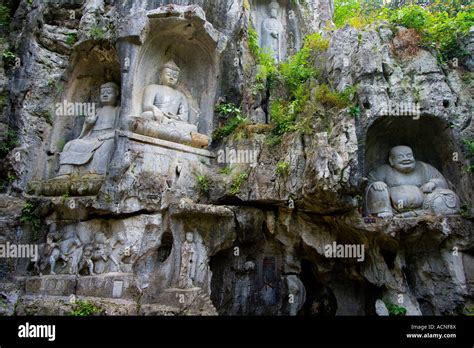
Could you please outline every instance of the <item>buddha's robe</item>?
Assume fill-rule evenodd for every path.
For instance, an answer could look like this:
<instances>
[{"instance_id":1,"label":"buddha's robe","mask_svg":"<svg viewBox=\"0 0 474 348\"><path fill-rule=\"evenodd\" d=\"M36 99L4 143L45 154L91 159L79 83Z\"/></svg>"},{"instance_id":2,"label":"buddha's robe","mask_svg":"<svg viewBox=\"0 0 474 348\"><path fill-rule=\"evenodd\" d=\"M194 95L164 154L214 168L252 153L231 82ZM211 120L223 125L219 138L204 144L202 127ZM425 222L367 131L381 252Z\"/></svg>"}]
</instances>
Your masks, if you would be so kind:
<instances>
[{"instance_id":1,"label":"buddha's robe","mask_svg":"<svg viewBox=\"0 0 474 348\"><path fill-rule=\"evenodd\" d=\"M106 171L107 164L110 158L111 153L113 149L117 116L119 112L119 106L111 109L106 109L102 108L97 111L97 119L90 132L83 134L77 139L71 141L66 144L60 156L60 168L59 175L71 174L79 171L83 174L87 173L103 175Z\"/></svg>"}]
</instances>

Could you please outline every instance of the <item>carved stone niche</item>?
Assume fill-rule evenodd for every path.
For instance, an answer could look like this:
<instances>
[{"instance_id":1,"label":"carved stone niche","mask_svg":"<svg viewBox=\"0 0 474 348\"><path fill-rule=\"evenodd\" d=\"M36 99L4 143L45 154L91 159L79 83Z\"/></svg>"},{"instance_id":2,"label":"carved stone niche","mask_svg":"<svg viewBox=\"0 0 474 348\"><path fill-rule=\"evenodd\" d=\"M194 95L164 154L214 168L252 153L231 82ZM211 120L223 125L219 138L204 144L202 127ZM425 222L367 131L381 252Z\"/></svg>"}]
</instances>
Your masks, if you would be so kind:
<instances>
[{"instance_id":1,"label":"carved stone niche","mask_svg":"<svg viewBox=\"0 0 474 348\"><path fill-rule=\"evenodd\" d=\"M131 299L141 287L145 281L146 271L136 266L144 257L167 242L162 236L162 218L160 213L152 215L141 215L125 219L103 221L99 219L81 222L55 221L49 227L49 232L44 244L39 245L39 261L30 267L32 275L25 280L27 294L39 294L49 296L67 296L73 295L94 297Z\"/></svg>"},{"instance_id":2,"label":"carved stone niche","mask_svg":"<svg viewBox=\"0 0 474 348\"><path fill-rule=\"evenodd\" d=\"M469 179L463 170L464 162L461 151L454 140L455 138L449 126L444 120L429 116L423 116L418 119L412 117L396 116L386 116L377 118L368 128L365 140L364 171L369 179L367 190L375 190L378 198L371 198L372 202L365 213L374 214L373 206L380 203L380 211L386 210L382 201L388 201L387 197L382 197L385 191L370 187L376 182L388 171L393 174L387 174L386 181L394 215L403 212L400 217L408 217L424 215L449 215L458 213L460 201L470 201L465 193L471 191ZM416 170L403 174L393 166L389 164L389 155L392 148L403 146L411 148L416 162ZM436 185L432 193L424 192L423 185L419 187L421 191L408 188L420 180L414 178L420 173L423 178ZM421 206L413 210L405 205L419 206L420 201ZM439 200L443 200L450 208L438 208L445 204ZM401 167L410 165L400 162ZM397 204L401 205L398 210Z\"/></svg>"},{"instance_id":3,"label":"carved stone niche","mask_svg":"<svg viewBox=\"0 0 474 348\"><path fill-rule=\"evenodd\" d=\"M213 115L219 76L220 55L225 48L226 38L207 21L203 10L198 5L188 6L168 5L146 13L147 29L139 36L144 43L131 59L133 65L129 71L132 88L131 103L126 111L129 116L126 123L131 132L148 137L199 148L206 148L209 142L209 136L213 130Z\"/></svg>"},{"instance_id":4,"label":"carved stone niche","mask_svg":"<svg viewBox=\"0 0 474 348\"><path fill-rule=\"evenodd\" d=\"M112 155L115 144L115 132L119 124L121 75L117 53L114 47L87 41L77 46L73 54L72 63L66 74L68 83L64 87L58 80L53 87L62 92L55 102L52 111L54 128L51 135L47 161L44 170L38 172L38 177L28 185L31 194L49 196L60 196L66 194L73 196L92 196L97 194L105 178L108 160ZM115 102L107 103L107 98L114 93ZM104 93L109 95L104 97Z\"/></svg>"},{"instance_id":5,"label":"carved stone niche","mask_svg":"<svg viewBox=\"0 0 474 348\"><path fill-rule=\"evenodd\" d=\"M251 16L251 22L258 34L260 45L263 49L272 53L276 60L280 62L284 60L301 48L302 44L302 35L300 30L301 24L299 10L298 6L291 5L290 1L282 0L251 0L252 11Z\"/></svg>"},{"instance_id":6,"label":"carved stone niche","mask_svg":"<svg viewBox=\"0 0 474 348\"><path fill-rule=\"evenodd\" d=\"M176 311L201 309L204 313L215 315L217 313L210 299L210 286L212 274L209 267L209 261L212 256L221 250L231 248L236 237L234 215L228 207L195 204L186 200L181 200L179 204L172 204L169 209L168 219L164 225L168 226L170 232L165 232L161 238L160 249L168 244L173 246L164 249L170 250L169 255L164 262L153 261L153 254L148 253L140 259L136 268L139 281L143 285L142 308L144 314L159 313L159 308L153 308L157 304L165 304Z\"/></svg>"}]
</instances>

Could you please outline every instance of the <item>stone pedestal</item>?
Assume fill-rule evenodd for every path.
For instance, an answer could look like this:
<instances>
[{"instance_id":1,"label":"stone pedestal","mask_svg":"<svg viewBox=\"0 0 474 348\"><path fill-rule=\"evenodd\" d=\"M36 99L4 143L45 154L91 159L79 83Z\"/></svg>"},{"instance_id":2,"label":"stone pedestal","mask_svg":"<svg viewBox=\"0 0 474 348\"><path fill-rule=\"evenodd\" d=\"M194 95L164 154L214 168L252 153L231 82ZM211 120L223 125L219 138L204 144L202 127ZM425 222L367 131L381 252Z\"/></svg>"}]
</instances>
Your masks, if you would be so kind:
<instances>
[{"instance_id":1,"label":"stone pedestal","mask_svg":"<svg viewBox=\"0 0 474 348\"><path fill-rule=\"evenodd\" d=\"M218 314L210 299L209 295L204 292L201 288L184 289L170 288L160 293L155 303L166 304L166 306L153 304L142 304L140 315L162 315L166 314L181 315L205 315L212 316Z\"/></svg>"},{"instance_id":2,"label":"stone pedestal","mask_svg":"<svg viewBox=\"0 0 474 348\"><path fill-rule=\"evenodd\" d=\"M91 276L78 276L62 275L35 277L26 278L25 290L26 294L33 295L56 296L63 296L67 297L71 295L86 297L115 298L118 299L132 299L132 294L133 274L109 273L108 274Z\"/></svg>"},{"instance_id":3,"label":"stone pedestal","mask_svg":"<svg viewBox=\"0 0 474 348\"><path fill-rule=\"evenodd\" d=\"M49 276L33 277L27 278L25 284L25 290L26 294L42 295L55 296L69 296L76 293L77 278L76 276L60 275L47 275Z\"/></svg>"},{"instance_id":4,"label":"stone pedestal","mask_svg":"<svg viewBox=\"0 0 474 348\"><path fill-rule=\"evenodd\" d=\"M127 132L119 132L119 146L114 161L114 173L107 182L105 186L105 191L114 196L117 204L116 209L122 213L133 213L143 210L156 210L166 206L168 201L174 202L183 197L196 196L196 176L202 173L206 173L208 167L214 158L214 154L207 150Z\"/></svg>"}]
</instances>

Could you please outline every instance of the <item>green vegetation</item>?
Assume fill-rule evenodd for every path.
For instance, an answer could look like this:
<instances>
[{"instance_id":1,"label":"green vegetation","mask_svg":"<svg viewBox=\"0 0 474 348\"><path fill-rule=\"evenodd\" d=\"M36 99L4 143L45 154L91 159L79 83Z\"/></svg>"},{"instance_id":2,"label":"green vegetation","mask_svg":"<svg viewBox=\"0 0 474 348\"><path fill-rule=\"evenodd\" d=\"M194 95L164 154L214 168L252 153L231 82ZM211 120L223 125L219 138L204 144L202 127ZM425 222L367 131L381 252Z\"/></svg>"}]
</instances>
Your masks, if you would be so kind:
<instances>
[{"instance_id":1,"label":"green vegetation","mask_svg":"<svg viewBox=\"0 0 474 348\"><path fill-rule=\"evenodd\" d=\"M196 180L197 182L196 187L199 193L204 195L208 194L210 185L210 181L208 177L204 175L200 174L199 174L197 175L196 176Z\"/></svg>"},{"instance_id":2,"label":"green vegetation","mask_svg":"<svg viewBox=\"0 0 474 348\"><path fill-rule=\"evenodd\" d=\"M472 173L474 173L474 139L464 139L463 142L464 144L467 148L467 156L471 162L466 170Z\"/></svg>"},{"instance_id":3,"label":"green vegetation","mask_svg":"<svg viewBox=\"0 0 474 348\"><path fill-rule=\"evenodd\" d=\"M396 10L391 13L389 19L391 23L409 28L420 30L424 28L427 23L428 19L428 11L421 7L417 5L411 5L411 4L400 8Z\"/></svg>"},{"instance_id":4,"label":"green vegetation","mask_svg":"<svg viewBox=\"0 0 474 348\"><path fill-rule=\"evenodd\" d=\"M91 303L87 301L78 301L75 305L73 310L70 312L71 316L85 317L86 316L93 316L100 315L104 313L104 310Z\"/></svg>"},{"instance_id":5,"label":"green vegetation","mask_svg":"<svg viewBox=\"0 0 474 348\"><path fill-rule=\"evenodd\" d=\"M104 29L99 26L93 26L90 31L89 33L89 37L94 40L99 41L101 41L105 39L106 35L106 33Z\"/></svg>"},{"instance_id":6,"label":"green vegetation","mask_svg":"<svg viewBox=\"0 0 474 348\"><path fill-rule=\"evenodd\" d=\"M472 210L472 205L468 204L462 204L460 208L460 215L465 218L469 219L472 218L471 212Z\"/></svg>"},{"instance_id":7,"label":"green vegetation","mask_svg":"<svg viewBox=\"0 0 474 348\"><path fill-rule=\"evenodd\" d=\"M355 118L356 118L360 117L361 113L361 109L360 106L350 106L348 109L348 111L349 115Z\"/></svg>"},{"instance_id":8,"label":"green vegetation","mask_svg":"<svg viewBox=\"0 0 474 348\"><path fill-rule=\"evenodd\" d=\"M37 214L36 212L37 206L31 202L28 202L23 206L22 211L20 218L20 223L30 225L33 231L38 232L41 228L41 220Z\"/></svg>"},{"instance_id":9,"label":"green vegetation","mask_svg":"<svg viewBox=\"0 0 474 348\"><path fill-rule=\"evenodd\" d=\"M61 80L57 80L55 77L51 76L48 79L48 86L53 89L55 89L56 93L60 93L63 92L64 88L64 86Z\"/></svg>"},{"instance_id":10,"label":"green vegetation","mask_svg":"<svg viewBox=\"0 0 474 348\"><path fill-rule=\"evenodd\" d=\"M64 148L66 144L66 143L65 139L60 139L59 141L58 139L57 146L57 150L61 153Z\"/></svg>"},{"instance_id":11,"label":"green vegetation","mask_svg":"<svg viewBox=\"0 0 474 348\"><path fill-rule=\"evenodd\" d=\"M270 112L273 128L267 142L271 145L277 145L281 140L281 136L290 131L301 130L303 133L308 131L308 124L297 122L298 117L304 110L306 105L310 99L310 89L308 85L311 80L319 77L319 73L314 67L315 63L314 58L318 53L322 53L328 49L329 42L319 34L315 33L305 38L303 47L300 51L277 67L277 76L288 92L288 97L284 98L278 98L270 103Z\"/></svg>"},{"instance_id":12,"label":"green vegetation","mask_svg":"<svg viewBox=\"0 0 474 348\"><path fill-rule=\"evenodd\" d=\"M251 6L249 0L244 0L243 2L243 6L244 10L249 11L251 10Z\"/></svg>"},{"instance_id":13,"label":"green vegetation","mask_svg":"<svg viewBox=\"0 0 474 348\"><path fill-rule=\"evenodd\" d=\"M314 66L314 62L312 58L315 53L325 52L329 46L329 41L323 38L318 32L305 38L305 42L303 48L287 61L282 63L280 67L280 71L283 79L290 92L294 95L299 93L298 88L311 78L315 78L319 75Z\"/></svg>"},{"instance_id":14,"label":"green vegetation","mask_svg":"<svg viewBox=\"0 0 474 348\"><path fill-rule=\"evenodd\" d=\"M287 177L288 176L290 171L290 167L289 163L285 162L279 162L277 165L276 170L276 174L279 176L283 177Z\"/></svg>"},{"instance_id":15,"label":"green vegetation","mask_svg":"<svg viewBox=\"0 0 474 348\"><path fill-rule=\"evenodd\" d=\"M53 119L51 111L47 110L46 110L39 112L39 116L43 118L48 124L52 125Z\"/></svg>"},{"instance_id":16,"label":"green vegetation","mask_svg":"<svg viewBox=\"0 0 474 348\"><path fill-rule=\"evenodd\" d=\"M11 66L15 65L16 59L17 58L15 53L8 49L7 49L2 52L2 57L4 65L5 66Z\"/></svg>"},{"instance_id":17,"label":"green vegetation","mask_svg":"<svg viewBox=\"0 0 474 348\"><path fill-rule=\"evenodd\" d=\"M77 34L73 33L71 33L66 35L66 42L69 46L73 46L78 40Z\"/></svg>"},{"instance_id":18,"label":"green vegetation","mask_svg":"<svg viewBox=\"0 0 474 348\"><path fill-rule=\"evenodd\" d=\"M2 142L0 142L0 158L4 158L9 152L17 146L19 142L18 140L18 136L16 132L10 129L9 129L4 133L3 138L4 138Z\"/></svg>"},{"instance_id":19,"label":"green vegetation","mask_svg":"<svg viewBox=\"0 0 474 348\"><path fill-rule=\"evenodd\" d=\"M8 94L0 94L0 109L6 106L8 102Z\"/></svg>"},{"instance_id":20,"label":"green vegetation","mask_svg":"<svg viewBox=\"0 0 474 348\"><path fill-rule=\"evenodd\" d=\"M401 306L395 304L389 303L386 304L386 305L389 312L390 316L405 316L407 313L407 309Z\"/></svg>"},{"instance_id":21,"label":"green vegetation","mask_svg":"<svg viewBox=\"0 0 474 348\"><path fill-rule=\"evenodd\" d=\"M469 1L459 0L436 0L433 4L423 6L410 3L398 8L392 8L384 7L382 2L369 2L362 0L335 0L335 23L338 28L348 24L357 28L362 28L372 23L384 21L416 30L421 36L423 46L435 48L440 51L440 58L446 60L454 58L462 58L466 53L460 49L459 42L469 31L474 24L474 6Z\"/></svg>"},{"instance_id":22,"label":"green vegetation","mask_svg":"<svg viewBox=\"0 0 474 348\"><path fill-rule=\"evenodd\" d=\"M464 139L463 141L464 143L467 147L469 156L473 156L474 158L474 139Z\"/></svg>"},{"instance_id":23,"label":"green vegetation","mask_svg":"<svg viewBox=\"0 0 474 348\"><path fill-rule=\"evenodd\" d=\"M321 84L323 85L318 86L315 93L316 100L320 102L324 106L328 108L332 108L334 107L339 109L343 109L349 107L352 99L354 96L356 89L356 87L351 86L346 88L342 93L331 91L330 87L325 84Z\"/></svg>"},{"instance_id":24,"label":"green vegetation","mask_svg":"<svg viewBox=\"0 0 474 348\"><path fill-rule=\"evenodd\" d=\"M5 29L9 26L11 18L10 17L10 10L7 6L3 5L0 5L0 29Z\"/></svg>"},{"instance_id":25,"label":"green vegetation","mask_svg":"<svg viewBox=\"0 0 474 348\"><path fill-rule=\"evenodd\" d=\"M274 58L272 56L271 52L266 51L260 47L258 35L255 29L250 26L248 29L248 42L250 51L259 66L260 70L256 77L257 82L261 84L261 86L265 87L263 83L271 84L272 80L277 73L277 69Z\"/></svg>"},{"instance_id":26,"label":"green vegetation","mask_svg":"<svg viewBox=\"0 0 474 348\"><path fill-rule=\"evenodd\" d=\"M227 167L224 167L219 170L219 174L222 175L229 175L231 172L232 171L230 167L229 166L225 166Z\"/></svg>"},{"instance_id":27,"label":"green vegetation","mask_svg":"<svg viewBox=\"0 0 474 348\"><path fill-rule=\"evenodd\" d=\"M235 196L239 194L241 190L241 186L243 182L245 182L248 178L248 174L246 173L239 173L234 179L231 185L231 187L229 191L230 194Z\"/></svg>"},{"instance_id":28,"label":"green vegetation","mask_svg":"<svg viewBox=\"0 0 474 348\"><path fill-rule=\"evenodd\" d=\"M236 105L231 103L227 104L223 103L216 106L216 112L218 112L220 117L226 120L226 124L214 131L213 136L212 135L213 140L219 140L224 138L235 132L238 128L244 126L248 122L247 118L243 116L241 111Z\"/></svg>"}]
</instances>

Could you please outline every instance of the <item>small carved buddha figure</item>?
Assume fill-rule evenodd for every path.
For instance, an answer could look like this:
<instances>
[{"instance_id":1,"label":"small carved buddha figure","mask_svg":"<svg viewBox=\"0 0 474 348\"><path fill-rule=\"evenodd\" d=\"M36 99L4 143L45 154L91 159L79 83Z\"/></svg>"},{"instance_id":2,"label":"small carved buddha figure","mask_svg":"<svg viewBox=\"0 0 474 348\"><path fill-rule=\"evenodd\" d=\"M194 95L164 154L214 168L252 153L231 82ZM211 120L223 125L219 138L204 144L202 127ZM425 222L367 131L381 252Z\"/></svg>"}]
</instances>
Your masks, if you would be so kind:
<instances>
[{"instance_id":1,"label":"small carved buddha figure","mask_svg":"<svg viewBox=\"0 0 474 348\"><path fill-rule=\"evenodd\" d=\"M59 176L65 176L73 174L90 174L105 175L108 163L113 150L116 122L119 112L118 102L119 92L119 88L113 81L100 86L100 99L102 106L96 113L87 117L84 124L82 132L78 138L67 143L60 155L60 165Z\"/></svg>"},{"instance_id":2,"label":"small carved buddha figure","mask_svg":"<svg viewBox=\"0 0 474 348\"><path fill-rule=\"evenodd\" d=\"M388 218L398 213L405 217L410 217L427 214L451 215L459 212L459 200L456 194L448 188L447 182L441 173L431 165L415 160L412 148L405 146L397 146L390 151L389 164L381 166L368 175L369 185L367 191L367 213L383 218Z\"/></svg>"},{"instance_id":3,"label":"small carved buddha figure","mask_svg":"<svg viewBox=\"0 0 474 348\"><path fill-rule=\"evenodd\" d=\"M198 147L206 147L209 141L208 137L199 133L196 125L191 123L189 102L186 96L176 88L178 84L181 70L172 59L162 66L160 77L160 85L150 85L145 88L142 105L143 111L140 117L132 117L130 125L131 130L136 133L173 142L188 144Z\"/></svg>"},{"instance_id":4,"label":"small carved buddha figure","mask_svg":"<svg viewBox=\"0 0 474 348\"><path fill-rule=\"evenodd\" d=\"M281 36L284 30L284 29L281 23L278 19L278 11L280 10L280 6L277 1L273 0L269 6L269 16L263 21L262 28L262 48L269 51L273 56L277 62L281 61Z\"/></svg>"},{"instance_id":5,"label":"small carved buddha figure","mask_svg":"<svg viewBox=\"0 0 474 348\"><path fill-rule=\"evenodd\" d=\"M181 260L179 276L178 284L179 288L184 289L188 289L193 288L194 284L193 284L195 276L196 270L197 257L195 245L194 240L194 233L186 233L186 238L182 245L181 250Z\"/></svg>"}]
</instances>

